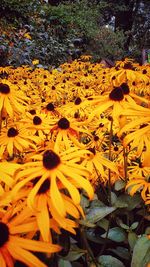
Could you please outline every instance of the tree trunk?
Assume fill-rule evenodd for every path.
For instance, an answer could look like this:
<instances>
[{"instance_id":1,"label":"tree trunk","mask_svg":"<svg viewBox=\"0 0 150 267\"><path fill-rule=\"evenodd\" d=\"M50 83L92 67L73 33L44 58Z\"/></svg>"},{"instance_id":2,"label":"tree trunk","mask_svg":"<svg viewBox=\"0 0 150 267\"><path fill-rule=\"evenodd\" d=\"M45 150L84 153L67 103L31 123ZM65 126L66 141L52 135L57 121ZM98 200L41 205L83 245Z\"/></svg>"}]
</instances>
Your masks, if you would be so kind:
<instances>
[{"instance_id":1,"label":"tree trunk","mask_svg":"<svg viewBox=\"0 0 150 267\"><path fill-rule=\"evenodd\" d=\"M58 4L62 1L60 0L48 0L48 3L53 6L55 6L60 5Z\"/></svg>"},{"instance_id":2,"label":"tree trunk","mask_svg":"<svg viewBox=\"0 0 150 267\"><path fill-rule=\"evenodd\" d=\"M115 32L118 28L119 30L123 30L123 32L127 34L127 37L125 42L124 45L125 50L127 50L128 51L130 43L130 42L132 35L132 28L134 21L134 19L137 13L139 7L140 1L141 0L124 0L124 10L119 10L115 15Z\"/></svg>"}]
</instances>

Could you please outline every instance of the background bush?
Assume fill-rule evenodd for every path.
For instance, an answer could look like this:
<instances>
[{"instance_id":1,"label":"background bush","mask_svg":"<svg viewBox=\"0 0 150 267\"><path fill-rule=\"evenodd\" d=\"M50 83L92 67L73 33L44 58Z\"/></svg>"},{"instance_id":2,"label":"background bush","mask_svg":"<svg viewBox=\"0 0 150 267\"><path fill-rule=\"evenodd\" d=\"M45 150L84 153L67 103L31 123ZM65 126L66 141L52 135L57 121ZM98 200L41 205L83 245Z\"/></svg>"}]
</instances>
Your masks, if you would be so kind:
<instances>
[{"instance_id":1,"label":"background bush","mask_svg":"<svg viewBox=\"0 0 150 267\"><path fill-rule=\"evenodd\" d=\"M99 59L102 57L108 57L113 58L113 54L118 58L124 56L124 52L121 41L124 38L123 33L119 32L115 33L110 29L100 26L102 19L96 4L90 3L86 0L63 3L59 4L58 6L54 6L34 0L35 1L29 1L3 0L1 4L2 6L1 14L6 16L2 16L1 23L3 30L1 33L0 46L3 51L0 64L4 65L9 64L17 66L24 64L31 64L33 59L37 58L43 66L52 65L57 66L61 63L71 58L72 59L78 58L81 54L86 53L92 54L95 59ZM30 33L31 39L25 38L25 36L20 36L20 29ZM111 45L107 42L111 39ZM7 29L11 27L11 32Z\"/></svg>"}]
</instances>

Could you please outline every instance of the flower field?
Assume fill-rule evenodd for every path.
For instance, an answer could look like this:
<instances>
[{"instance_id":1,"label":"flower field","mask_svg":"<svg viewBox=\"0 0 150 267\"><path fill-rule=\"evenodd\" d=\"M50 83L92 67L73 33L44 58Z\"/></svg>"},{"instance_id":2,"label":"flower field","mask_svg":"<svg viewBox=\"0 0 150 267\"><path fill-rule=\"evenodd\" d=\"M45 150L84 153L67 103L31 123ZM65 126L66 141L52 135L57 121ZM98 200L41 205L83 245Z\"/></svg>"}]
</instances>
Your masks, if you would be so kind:
<instances>
[{"instance_id":1,"label":"flower field","mask_svg":"<svg viewBox=\"0 0 150 267\"><path fill-rule=\"evenodd\" d=\"M11 66L0 67L0 267L21 267L25 266L34 267L56 266L61 267L80 267L84 266L97 267L150 267L150 140L150 65L142 66L128 58L117 62L113 68L104 68L104 64L92 63L91 57L87 55L71 62L62 64L59 68L50 70L41 68L36 61L30 66L25 65L15 68Z\"/></svg>"}]
</instances>

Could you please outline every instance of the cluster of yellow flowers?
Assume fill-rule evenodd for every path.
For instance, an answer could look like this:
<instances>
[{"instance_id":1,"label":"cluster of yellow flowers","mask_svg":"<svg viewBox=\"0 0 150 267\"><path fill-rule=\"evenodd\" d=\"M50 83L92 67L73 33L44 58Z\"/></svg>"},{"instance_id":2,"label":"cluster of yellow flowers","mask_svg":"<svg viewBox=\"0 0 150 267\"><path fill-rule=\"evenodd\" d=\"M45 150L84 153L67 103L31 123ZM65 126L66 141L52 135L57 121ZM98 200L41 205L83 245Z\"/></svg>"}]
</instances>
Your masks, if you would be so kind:
<instances>
[{"instance_id":1,"label":"cluster of yellow flowers","mask_svg":"<svg viewBox=\"0 0 150 267\"><path fill-rule=\"evenodd\" d=\"M44 252L49 254L60 251L61 247L54 243L54 233L60 234L62 228L74 234L80 218L85 216L81 204L81 191L92 200L94 193L94 188L99 184L103 185L112 184L119 180L124 180L125 188L132 195L139 192L146 205L150 205L150 158L150 66L141 66L130 59L116 62L115 66L111 68L104 68L103 64L89 62L90 56L83 56L78 60L63 64L57 69L47 70L40 68L25 66L14 68L10 66L6 67L0 67L0 204L0 267L13 267L16 259L32 267L42 267L46 266L31 251Z\"/></svg>"}]
</instances>

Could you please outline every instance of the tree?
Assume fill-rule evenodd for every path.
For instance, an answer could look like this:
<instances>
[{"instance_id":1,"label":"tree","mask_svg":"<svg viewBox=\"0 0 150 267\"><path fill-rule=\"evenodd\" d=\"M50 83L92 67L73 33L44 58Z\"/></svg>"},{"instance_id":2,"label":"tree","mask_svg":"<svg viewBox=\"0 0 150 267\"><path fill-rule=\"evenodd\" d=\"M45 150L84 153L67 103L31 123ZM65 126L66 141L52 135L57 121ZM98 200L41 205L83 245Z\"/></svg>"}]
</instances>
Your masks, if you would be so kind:
<instances>
[{"instance_id":1,"label":"tree","mask_svg":"<svg viewBox=\"0 0 150 267\"><path fill-rule=\"evenodd\" d=\"M145 39L145 42L147 42L148 34L148 30L150 26L150 20L148 14L150 13L150 9L149 0L97 0L99 1L95 1L99 4L100 13L103 14L104 23L110 23L111 25L112 18L113 16L115 22L113 26L115 31L118 29L123 31L126 35L126 39L124 45L125 50L129 50L130 44L131 46L131 41L135 43L135 39L139 37L139 27L140 29L140 36L141 40ZM142 27L140 26L143 25Z\"/></svg>"}]
</instances>

